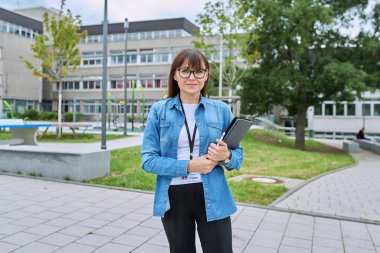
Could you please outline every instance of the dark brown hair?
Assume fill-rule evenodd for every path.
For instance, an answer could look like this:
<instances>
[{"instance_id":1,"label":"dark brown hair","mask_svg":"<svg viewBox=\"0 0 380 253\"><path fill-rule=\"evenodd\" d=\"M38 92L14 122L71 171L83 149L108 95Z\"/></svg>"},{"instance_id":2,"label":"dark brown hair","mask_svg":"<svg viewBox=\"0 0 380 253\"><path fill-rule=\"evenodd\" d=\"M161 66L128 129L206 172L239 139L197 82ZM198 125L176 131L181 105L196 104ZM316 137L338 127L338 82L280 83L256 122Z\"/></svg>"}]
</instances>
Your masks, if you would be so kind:
<instances>
[{"instance_id":1,"label":"dark brown hair","mask_svg":"<svg viewBox=\"0 0 380 253\"><path fill-rule=\"evenodd\" d=\"M187 61L189 67L194 69L198 69L202 68L202 62L207 70L209 70L209 64L207 59L199 50L190 48L188 49L184 49L179 52L176 56L172 63L171 68L169 75L168 82L168 97L175 97L179 92L179 87L177 82L174 77L178 68L180 68L185 61ZM202 96L206 95L207 88L209 77L208 77L201 91Z\"/></svg>"}]
</instances>

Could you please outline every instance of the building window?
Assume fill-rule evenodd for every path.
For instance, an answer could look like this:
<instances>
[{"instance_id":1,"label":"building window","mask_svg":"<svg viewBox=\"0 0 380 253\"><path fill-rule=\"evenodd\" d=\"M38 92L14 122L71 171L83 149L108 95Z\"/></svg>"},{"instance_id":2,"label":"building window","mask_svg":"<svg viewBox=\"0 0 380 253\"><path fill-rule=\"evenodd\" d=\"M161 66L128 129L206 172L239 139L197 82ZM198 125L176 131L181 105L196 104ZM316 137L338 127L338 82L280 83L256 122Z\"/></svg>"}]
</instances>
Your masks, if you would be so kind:
<instances>
[{"instance_id":1,"label":"building window","mask_svg":"<svg viewBox=\"0 0 380 253\"><path fill-rule=\"evenodd\" d=\"M314 107L314 115L319 116L323 115L322 114L322 105L320 104Z\"/></svg>"},{"instance_id":2,"label":"building window","mask_svg":"<svg viewBox=\"0 0 380 253\"><path fill-rule=\"evenodd\" d=\"M92 81L83 81L83 89L90 89L88 90L96 89L100 89L101 87L101 82L103 81L99 80L95 81L91 80Z\"/></svg>"},{"instance_id":3,"label":"building window","mask_svg":"<svg viewBox=\"0 0 380 253\"><path fill-rule=\"evenodd\" d=\"M347 116L355 116L356 114L356 104L352 103L348 103L347 106Z\"/></svg>"},{"instance_id":4,"label":"building window","mask_svg":"<svg viewBox=\"0 0 380 253\"><path fill-rule=\"evenodd\" d=\"M380 116L380 104L374 104L374 116Z\"/></svg>"},{"instance_id":5,"label":"building window","mask_svg":"<svg viewBox=\"0 0 380 253\"><path fill-rule=\"evenodd\" d=\"M338 103L336 105L336 116L344 116L344 104Z\"/></svg>"},{"instance_id":6,"label":"building window","mask_svg":"<svg viewBox=\"0 0 380 253\"><path fill-rule=\"evenodd\" d=\"M140 58L140 62L143 63L152 63L153 61L153 54L141 54Z\"/></svg>"},{"instance_id":7,"label":"building window","mask_svg":"<svg viewBox=\"0 0 380 253\"><path fill-rule=\"evenodd\" d=\"M327 116L333 116L333 104L325 104L325 111L324 115Z\"/></svg>"},{"instance_id":8,"label":"building window","mask_svg":"<svg viewBox=\"0 0 380 253\"><path fill-rule=\"evenodd\" d=\"M102 63L102 59L87 59L83 60L83 65L101 65Z\"/></svg>"},{"instance_id":9,"label":"building window","mask_svg":"<svg viewBox=\"0 0 380 253\"><path fill-rule=\"evenodd\" d=\"M366 103L362 105L362 115L365 116L371 116L371 104Z\"/></svg>"},{"instance_id":10,"label":"building window","mask_svg":"<svg viewBox=\"0 0 380 253\"><path fill-rule=\"evenodd\" d=\"M78 81L66 81L64 82L63 83L63 87L62 85L63 90L79 90L80 88L80 82Z\"/></svg>"}]
</instances>

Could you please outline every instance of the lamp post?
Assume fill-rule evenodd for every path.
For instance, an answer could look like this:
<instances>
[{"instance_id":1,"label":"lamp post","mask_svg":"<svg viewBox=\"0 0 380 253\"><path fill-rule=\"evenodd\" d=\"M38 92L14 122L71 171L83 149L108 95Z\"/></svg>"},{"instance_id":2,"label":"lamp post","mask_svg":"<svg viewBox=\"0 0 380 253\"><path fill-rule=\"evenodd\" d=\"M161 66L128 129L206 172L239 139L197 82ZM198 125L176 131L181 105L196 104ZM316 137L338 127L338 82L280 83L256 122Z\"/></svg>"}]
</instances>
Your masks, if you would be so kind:
<instances>
[{"instance_id":1,"label":"lamp post","mask_svg":"<svg viewBox=\"0 0 380 253\"><path fill-rule=\"evenodd\" d=\"M128 19L129 18L125 18L124 24L125 38L125 46L124 65L124 111L123 109L124 115L124 135L127 135L127 35L129 26Z\"/></svg>"},{"instance_id":2,"label":"lamp post","mask_svg":"<svg viewBox=\"0 0 380 253\"><path fill-rule=\"evenodd\" d=\"M102 118L102 124L101 145L101 149L107 149L106 146L106 108L107 102L106 104L107 94L107 45L108 41L107 37L108 31L107 8L107 0L105 0L104 3L104 9L103 30L103 68L102 89L102 112L101 110Z\"/></svg>"},{"instance_id":3,"label":"lamp post","mask_svg":"<svg viewBox=\"0 0 380 253\"><path fill-rule=\"evenodd\" d=\"M220 43L220 56L219 73L219 92L218 94L220 98L222 95L222 83L223 75L222 77L223 61L223 34L221 34Z\"/></svg>"}]
</instances>

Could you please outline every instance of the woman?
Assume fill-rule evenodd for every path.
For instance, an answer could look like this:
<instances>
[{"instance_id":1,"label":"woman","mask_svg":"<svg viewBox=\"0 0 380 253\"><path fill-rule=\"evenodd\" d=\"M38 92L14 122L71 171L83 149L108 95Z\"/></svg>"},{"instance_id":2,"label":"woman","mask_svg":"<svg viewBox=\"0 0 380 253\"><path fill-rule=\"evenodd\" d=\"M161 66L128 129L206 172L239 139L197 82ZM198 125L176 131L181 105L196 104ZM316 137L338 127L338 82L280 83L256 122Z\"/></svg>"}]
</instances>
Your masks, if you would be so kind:
<instances>
[{"instance_id":1,"label":"woman","mask_svg":"<svg viewBox=\"0 0 380 253\"><path fill-rule=\"evenodd\" d=\"M145 130L141 154L142 160L142 167L146 171L157 175L156 189L154 203L154 216L162 216L162 221L169 243L171 253L191 253L196 252L195 241L195 231L196 225L204 253L232 253L232 235L230 215L234 213L237 209L224 175L224 167L228 170L239 169L242 163L243 155L241 146L233 150L228 149L227 145L219 139L232 120L233 116L227 105L222 102L205 98L209 74L209 64L206 58L200 51L193 49L184 49L178 53L171 66L168 84L169 98L155 103L151 108Z\"/></svg>"}]
</instances>

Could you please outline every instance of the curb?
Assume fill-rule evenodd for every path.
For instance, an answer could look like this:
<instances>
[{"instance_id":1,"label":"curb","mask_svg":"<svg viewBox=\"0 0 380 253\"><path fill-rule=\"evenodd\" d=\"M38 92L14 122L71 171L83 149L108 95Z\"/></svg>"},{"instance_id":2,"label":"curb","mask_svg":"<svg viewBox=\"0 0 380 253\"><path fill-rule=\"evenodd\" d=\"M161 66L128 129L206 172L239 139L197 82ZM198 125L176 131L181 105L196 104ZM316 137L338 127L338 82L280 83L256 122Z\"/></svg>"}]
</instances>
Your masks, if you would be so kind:
<instances>
[{"instance_id":1,"label":"curb","mask_svg":"<svg viewBox=\"0 0 380 253\"><path fill-rule=\"evenodd\" d=\"M348 169L352 168L358 165L358 161L352 156L351 157L355 159L355 163L352 165L338 169L326 172L316 176L302 183L291 189L282 195L270 204L268 205L271 207L273 207L292 195L293 194L308 184L322 177Z\"/></svg>"}]
</instances>

